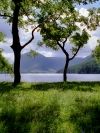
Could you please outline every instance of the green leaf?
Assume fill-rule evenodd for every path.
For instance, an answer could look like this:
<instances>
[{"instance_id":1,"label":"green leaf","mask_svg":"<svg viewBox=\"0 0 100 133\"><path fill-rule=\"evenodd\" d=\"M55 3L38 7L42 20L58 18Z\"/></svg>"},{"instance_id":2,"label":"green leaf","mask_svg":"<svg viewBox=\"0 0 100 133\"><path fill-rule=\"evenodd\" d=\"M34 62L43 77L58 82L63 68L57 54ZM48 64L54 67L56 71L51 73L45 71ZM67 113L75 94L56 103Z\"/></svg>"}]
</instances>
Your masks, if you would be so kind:
<instances>
[{"instance_id":1,"label":"green leaf","mask_svg":"<svg viewBox=\"0 0 100 133\"><path fill-rule=\"evenodd\" d=\"M30 51L31 52L27 54L27 56L32 58L33 55L34 59L37 55L38 57L38 53L35 51L31 49Z\"/></svg>"},{"instance_id":2,"label":"green leaf","mask_svg":"<svg viewBox=\"0 0 100 133\"><path fill-rule=\"evenodd\" d=\"M100 62L100 40L97 40L98 45L96 46L94 50L92 50L92 56L97 60L95 61Z\"/></svg>"}]
</instances>

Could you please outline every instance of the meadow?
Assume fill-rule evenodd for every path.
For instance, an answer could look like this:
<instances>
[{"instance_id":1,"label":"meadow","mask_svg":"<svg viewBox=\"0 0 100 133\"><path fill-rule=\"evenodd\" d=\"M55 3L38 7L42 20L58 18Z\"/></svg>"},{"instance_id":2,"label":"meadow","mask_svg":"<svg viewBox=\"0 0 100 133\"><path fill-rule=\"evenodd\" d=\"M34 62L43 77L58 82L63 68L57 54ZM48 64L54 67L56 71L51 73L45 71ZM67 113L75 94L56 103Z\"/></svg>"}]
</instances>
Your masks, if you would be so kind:
<instances>
[{"instance_id":1,"label":"meadow","mask_svg":"<svg viewBox=\"0 0 100 133\"><path fill-rule=\"evenodd\" d=\"M23 82L17 85L13 85L12 83L2 82L0 82L0 133L100 133L100 82L73 82L43 83L28 83Z\"/></svg>"}]
</instances>

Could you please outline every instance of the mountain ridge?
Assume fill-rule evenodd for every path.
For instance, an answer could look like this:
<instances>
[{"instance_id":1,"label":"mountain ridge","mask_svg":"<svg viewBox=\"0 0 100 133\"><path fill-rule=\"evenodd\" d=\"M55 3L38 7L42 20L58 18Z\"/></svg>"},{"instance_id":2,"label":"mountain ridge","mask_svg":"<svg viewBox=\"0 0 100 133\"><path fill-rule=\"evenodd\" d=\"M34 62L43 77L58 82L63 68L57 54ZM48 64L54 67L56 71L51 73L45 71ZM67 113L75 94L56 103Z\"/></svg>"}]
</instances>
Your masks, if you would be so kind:
<instances>
[{"instance_id":1,"label":"mountain ridge","mask_svg":"<svg viewBox=\"0 0 100 133\"><path fill-rule=\"evenodd\" d=\"M20 67L21 73L55 73L62 68L64 68L65 62L65 58L63 57L46 57L43 55L39 53L37 54L39 55L34 58L32 54L31 57L26 56L30 53L28 52L26 53L21 55L21 63ZM72 66L80 63L87 59L88 58L75 57L77 58L74 58L71 62L70 60L69 66Z\"/></svg>"}]
</instances>

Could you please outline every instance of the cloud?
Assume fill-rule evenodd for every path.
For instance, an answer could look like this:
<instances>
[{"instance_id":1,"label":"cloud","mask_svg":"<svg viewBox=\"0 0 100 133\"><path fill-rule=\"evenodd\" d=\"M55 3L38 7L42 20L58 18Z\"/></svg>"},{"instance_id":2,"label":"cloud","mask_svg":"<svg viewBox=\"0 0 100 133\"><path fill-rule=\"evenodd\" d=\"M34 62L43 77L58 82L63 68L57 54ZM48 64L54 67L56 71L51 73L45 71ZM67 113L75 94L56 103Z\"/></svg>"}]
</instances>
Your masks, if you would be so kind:
<instances>
[{"instance_id":1,"label":"cloud","mask_svg":"<svg viewBox=\"0 0 100 133\"><path fill-rule=\"evenodd\" d=\"M3 56L7 58L5 59L9 59L7 60L12 64L13 64L14 58L14 54L13 53L9 53L3 52Z\"/></svg>"},{"instance_id":2,"label":"cloud","mask_svg":"<svg viewBox=\"0 0 100 133\"><path fill-rule=\"evenodd\" d=\"M88 16L89 12L86 10L88 9L82 8L79 10L80 15L82 15L86 17Z\"/></svg>"},{"instance_id":3,"label":"cloud","mask_svg":"<svg viewBox=\"0 0 100 133\"><path fill-rule=\"evenodd\" d=\"M39 53L47 57L53 57L54 56L53 52L52 52L48 51L50 52L46 51L48 52L44 51L38 51Z\"/></svg>"}]
</instances>

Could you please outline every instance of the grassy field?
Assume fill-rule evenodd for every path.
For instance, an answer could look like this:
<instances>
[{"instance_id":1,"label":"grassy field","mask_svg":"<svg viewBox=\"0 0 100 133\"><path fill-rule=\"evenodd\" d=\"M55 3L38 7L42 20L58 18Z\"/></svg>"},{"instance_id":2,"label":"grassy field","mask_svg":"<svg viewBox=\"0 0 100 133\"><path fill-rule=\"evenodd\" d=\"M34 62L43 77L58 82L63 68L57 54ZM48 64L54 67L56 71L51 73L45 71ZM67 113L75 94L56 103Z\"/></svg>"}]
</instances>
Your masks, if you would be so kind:
<instances>
[{"instance_id":1,"label":"grassy field","mask_svg":"<svg viewBox=\"0 0 100 133\"><path fill-rule=\"evenodd\" d=\"M98 82L72 82L64 83L66 82L56 83L20 83L19 85L15 86L10 83L9 83L4 82L0 83L0 133L100 133L100 83Z\"/></svg>"}]
</instances>

